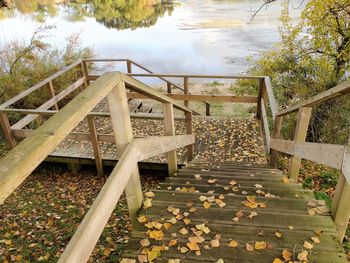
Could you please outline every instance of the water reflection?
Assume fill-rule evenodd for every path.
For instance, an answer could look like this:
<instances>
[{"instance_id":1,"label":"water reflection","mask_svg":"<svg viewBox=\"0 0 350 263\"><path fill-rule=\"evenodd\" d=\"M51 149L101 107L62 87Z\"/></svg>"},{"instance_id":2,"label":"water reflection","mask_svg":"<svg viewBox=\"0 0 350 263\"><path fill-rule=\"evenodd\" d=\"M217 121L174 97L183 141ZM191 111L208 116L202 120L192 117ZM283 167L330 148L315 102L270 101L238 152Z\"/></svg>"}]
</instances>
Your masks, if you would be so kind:
<instances>
[{"instance_id":1,"label":"water reflection","mask_svg":"<svg viewBox=\"0 0 350 263\"><path fill-rule=\"evenodd\" d=\"M35 20L39 22L44 22L49 17L55 17L62 11L66 19L73 22L82 21L88 17L94 17L96 21L104 25L108 28L125 29L130 29L134 30L138 28L150 27L156 23L158 19L166 13L170 16L174 9L174 5L172 1L149 0L118 0L114 1L108 0L80 0L63 2L57 5L58 0L14 0L13 5L11 9L0 9L0 19L12 18L18 14L31 16Z\"/></svg>"}]
</instances>

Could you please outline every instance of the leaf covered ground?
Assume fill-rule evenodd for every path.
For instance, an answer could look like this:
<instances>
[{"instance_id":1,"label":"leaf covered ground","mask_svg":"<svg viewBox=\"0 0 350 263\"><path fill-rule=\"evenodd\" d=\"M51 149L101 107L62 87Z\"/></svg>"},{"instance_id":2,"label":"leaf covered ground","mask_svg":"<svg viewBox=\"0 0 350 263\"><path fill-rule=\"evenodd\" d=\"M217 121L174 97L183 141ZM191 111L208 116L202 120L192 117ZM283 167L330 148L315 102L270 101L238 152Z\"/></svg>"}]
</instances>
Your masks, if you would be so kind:
<instances>
[{"instance_id":1,"label":"leaf covered ground","mask_svg":"<svg viewBox=\"0 0 350 263\"><path fill-rule=\"evenodd\" d=\"M76 175L59 166L49 166L45 165L41 168L36 170L5 202L1 207L0 216L0 262L36 262L40 261L51 262L56 262L92 203L107 178L96 176L95 171L86 169ZM124 245L128 242L129 231L131 230L125 198L122 197L115 209L100 239L93 252L90 262L117 262ZM144 189L152 187L158 183L160 177L150 176L141 176Z\"/></svg>"}]
</instances>

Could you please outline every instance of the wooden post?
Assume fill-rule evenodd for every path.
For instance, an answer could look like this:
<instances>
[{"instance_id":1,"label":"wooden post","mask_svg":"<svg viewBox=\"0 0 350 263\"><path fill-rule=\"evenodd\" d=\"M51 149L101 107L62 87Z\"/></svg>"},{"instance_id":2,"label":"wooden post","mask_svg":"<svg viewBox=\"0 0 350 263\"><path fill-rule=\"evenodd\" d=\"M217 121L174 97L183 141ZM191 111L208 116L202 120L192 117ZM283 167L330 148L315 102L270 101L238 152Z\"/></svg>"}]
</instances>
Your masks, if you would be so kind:
<instances>
[{"instance_id":1,"label":"wooden post","mask_svg":"<svg viewBox=\"0 0 350 263\"><path fill-rule=\"evenodd\" d=\"M119 159L126 148L128 144L133 138L132 130L125 86L125 82L119 82L119 84L112 90L108 96L108 99L111 117L114 133L117 144L118 157ZM131 176L125 188L125 192L127 200L129 212L132 224L135 225L137 224L137 214L142 205L143 197L141 184L139 174L138 166L136 164L134 167L130 167L133 171Z\"/></svg>"},{"instance_id":2,"label":"wooden post","mask_svg":"<svg viewBox=\"0 0 350 263\"><path fill-rule=\"evenodd\" d=\"M81 65L82 67L82 71L85 78L85 83L84 81L85 89L90 83L90 82L88 78L89 76L87 64L87 62L83 60Z\"/></svg>"},{"instance_id":3,"label":"wooden post","mask_svg":"<svg viewBox=\"0 0 350 263\"><path fill-rule=\"evenodd\" d=\"M348 224L350 217L350 208L349 204L350 196L350 186L348 182L345 182L342 191L341 196L339 200L334 220L335 223L337 228L339 241L342 242L344 238L348 225Z\"/></svg>"},{"instance_id":4,"label":"wooden post","mask_svg":"<svg viewBox=\"0 0 350 263\"><path fill-rule=\"evenodd\" d=\"M294 138L294 142L299 143L305 142L306 137L312 110L312 107L301 107L299 110L298 114L297 125L295 131ZM301 158L297 156L292 156L289 171L289 177L296 180L298 178L301 162Z\"/></svg>"},{"instance_id":5,"label":"wooden post","mask_svg":"<svg viewBox=\"0 0 350 263\"><path fill-rule=\"evenodd\" d=\"M261 118L261 98L263 97L264 87L264 79L260 79L259 82L258 98L257 107L256 118L259 119Z\"/></svg>"},{"instance_id":6,"label":"wooden post","mask_svg":"<svg viewBox=\"0 0 350 263\"><path fill-rule=\"evenodd\" d=\"M100 148L97 132L95 120L96 119L92 116L88 116L87 119L90 132L91 143L92 143L94 154L96 166L97 171L98 175L104 175L103 165L101 149Z\"/></svg>"},{"instance_id":7,"label":"wooden post","mask_svg":"<svg viewBox=\"0 0 350 263\"><path fill-rule=\"evenodd\" d=\"M349 204L350 196L350 187L349 183L346 179L344 173L348 173L350 169L345 169L344 170L345 166L350 166L348 158L345 158L346 154L350 154L350 148L345 150L343 160L343 171L339 177L334 195L332 205L332 214L335 223L337 227L339 240L341 242L343 241L348 225L350 217L350 208ZM350 138L348 144L350 147ZM348 179L350 177L347 175Z\"/></svg>"},{"instance_id":8,"label":"wooden post","mask_svg":"<svg viewBox=\"0 0 350 263\"><path fill-rule=\"evenodd\" d=\"M172 89L171 84L170 82L167 82L167 93L170 94L172 93Z\"/></svg>"},{"instance_id":9,"label":"wooden post","mask_svg":"<svg viewBox=\"0 0 350 263\"><path fill-rule=\"evenodd\" d=\"M0 123L2 127L5 139L6 139L9 147L10 148L12 149L13 148L16 146L16 141L11 129L11 127L7 114L8 113L0 112Z\"/></svg>"},{"instance_id":10,"label":"wooden post","mask_svg":"<svg viewBox=\"0 0 350 263\"><path fill-rule=\"evenodd\" d=\"M131 74L132 72L132 66L131 61L127 60L127 73Z\"/></svg>"},{"instance_id":11,"label":"wooden post","mask_svg":"<svg viewBox=\"0 0 350 263\"><path fill-rule=\"evenodd\" d=\"M163 103L164 124L165 126L165 135L168 136L173 136L175 135L175 131L174 116L173 104L169 103ZM177 171L177 161L176 150L174 150L167 153L168 169L169 176L174 176L174 175Z\"/></svg>"},{"instance_id":12,"label":"wooden post","mask_svg":"<svg viewBox=\"0 0 350 263\"><path fill-rule=\"evenodd\" d=\"M184 77L184 93L186 96L189 92L189 85L188 87L189 83L189 79L188 77ZM185 100L184 103L184 104L187 108L189 105L189 101Z\"/></svg>"},{"instance_id":13,"label":"wooden post","mask_svg":"<svg viewBox=\"0 0 350 263\"><path fill-rule=\"evenodd\" d=\"M207 102L205 103L206 107L206 116L210 116L210 103Z\"/></svg>"},{"instance_id":14,"label":"wooden post","mask_svg":"<svg viewBox=\"0 0 350 263\"><path fill-rule=\"evenodd\" d=\"M56 97L55 96L55 93L53 83L51 79L49 82L49 87L48 85L49 89L48 87L49 94L51 97L52 98ZM54 106L53 104L53 109L58 111L59 109L57 102L55 102Z\"/></svg>"},{"instance_id":15,"label":"wooden post","mask_svg":"<svg viewBox=\"0 0 350 263\"><path fill-rule=\"evenodd\" d=\"M281 130L282 126L283 117L282 116L280 117L276 117L275 119L273 132L272 137L274 139L280 139ZM271 149L270 162L271 165L275 167L277 163L278 155L278 151Z\"/></svg>"},{"instance_id":16,"label":"wooden post","mask_svg":"<svg viewBox=\"0 0 350 263\"><path fill-rule=\"evenodd\" d=\"M187 134L191 134L193 133L192 122L192 113L190 112L186 112L186 120L185 118L186 126L186 132ZM190 162L193 158L193 145L188 145L187 148L187 161Z\"/></svg>"}]
</instances>

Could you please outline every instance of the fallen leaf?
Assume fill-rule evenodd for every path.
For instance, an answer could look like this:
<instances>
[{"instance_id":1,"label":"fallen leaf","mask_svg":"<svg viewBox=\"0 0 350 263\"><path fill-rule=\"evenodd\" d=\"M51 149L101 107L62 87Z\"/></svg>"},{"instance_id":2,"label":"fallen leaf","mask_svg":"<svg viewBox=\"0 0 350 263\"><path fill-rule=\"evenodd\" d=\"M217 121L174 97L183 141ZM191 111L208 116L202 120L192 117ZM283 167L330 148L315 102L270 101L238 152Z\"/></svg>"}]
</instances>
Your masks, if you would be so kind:
<instances>
[{"instance_id":1,"label":"fallen leaf","mask_svg":"<svg viewBox=\"0 0 350 263\"><path fill-rule=\"evenodd\" d=\"M183 221L187 226L191 221L190 219L186 218L184 218Z\"/></svg>"},{"instance_id":2,"label":"fallen leaf","mask_svg":"<svg viewBox=\"0 0 350 263\"><path fill-rule=\"evenodd\" d=\"M258 242L256 242L254 247L256 251L257 250L262 250L266 249L267 246L266 242L262 241Z\"/></svg>"},{"instance_id":3,"label":"fallen leaf","mask_svg":"<svg viewBox=\"0 0 350 263\"><path fill-rule=\"evenodd\" d=\"M147 198L151 198L155 197L155 194L151 191L147 192L146 191L145 195Z\"/></svg>"},{"instance_id":4,"label":"fallen leaf","mask_svg":"<svg viewBox=\"0 0 350 263\"><path fill-rule=\"evenodd\" d=\"M235 248L238 247L238 242L234 240L231 240L229 244L229 247Z\"/></svg>"},{"instance_id":5,"label":"fallen leaf","mask_svg":"<svg viewBox=\"0 0 350 263\"><path fill-rule=\"evenodd\" d=\"M312 249L313 247L313 245L307 241L304 241L303 247L307 249Z\"/></svg>"},{"instance_id":6,"label":"fallen leaf","mask_svg":"<svg viewBox=\"0 0 350 263\"><path fill-rule=\"evenodd\" d=\"M203 202L207 200L207 197L205 196L201 196L200 195L199 200Z\"/></svg>"},{"instance_id":7,"label":"fallen leaf","mask_svg":"<svg viewBox=\"0 0 350 263\"><path fill-rule=\"evenodd\" d=\"M189 251L190 250L186 247L181 247L180 250L181 253L183 254Z\"/></svg>"},{"instance_id":8,"label":"fallen leaf","mask_svg":"<svg viewBox=\"0 0 350 263\"><path fill-rule=\"evenodd\" d=\"M249 253L250 252L254 251L254 246L253 246L248 243L246 243L246 249Z\"/></svg>"},{"instance_id":9,"label":"fallen leaf","mask_svg":"<svg viewBox=\"0 0 350 263\"><path fill-rule=\"evenodd\" d=\"M146 198L143 203L143 207L144 209L148 209L148 208L152 207L152 200L150 198Z\"/></svg>"},{"instance_id":10,"label":"fallen leaf","mask_svg":"<svg viewBox=\"0 0 350 263\"><path fill-rule=\"evenodd\" d=\"M252 218L258 215L254 210L253 212L249 213L251 214L247 216L250 220L254 219Z\"/></svg>"},{"instance_id":11,"label":"fallen leaf","mask_svg":"<svg viewBox=\"0 0 350 263\"><path fill-rule=\"evenodd\" d=\"M151 262L155 259L159 257L161 254L160 248L157 246L154 247L150 250L147 252L148 261Z\"/></svg>"},{"instance_id":12,"label":"fallen leaf","mask_svg":"<svg viewBox=\"0 0 350 263\"><path fill-rule=\"evenodd\" d=\"M149 232L149 237L156 240L162 240L164 238L164 234L162 230L154 230Z\"/></svg>"},{"instance_id":13,"label":"fallen leaf","mask_svg":"<svg viewBox=\"0 0 350 263\"><path fill-rule=\"evenodd\" d=\"M218 263L224 263L224 260L223 259L219 259L215 262Z\"/></svg>"},{"instance_id":14,"label":"fallen leaf","mask_svg":"<svg viewBox=\"0 0 350 263\"><path fill-rule=\"evenodd\" d=\"M178 231L183 235L184 235L188 234L188 230L186 228L182 228Z\"/></svg>"},{"instance_id":15,"label":"fallen leaf","mask_svg":"<svg viewBox=\"0 0 350 263\"><path fill-rule=\"evenodd\" d=\"M282 237L282 233L278 231L277 232L276 230L275 235L277 238L281 238Z\"/></svg>"},{"instance_id":16,"label":"fallen leaf","mask_svg":"<svg viewBox=\"0 0 350 263\"><path fill-rule=\"evenodd\" d=\"M208 179L208 183L210 184L214 184L217 180L218 179Z\"/></svg>"},{"instance_id":17,"label":"fallen leaf","mask_svg":"<svg viewBox=\"0 0 350 263\"><path fill-rule=\"evenodd\" d=\"M275 258L273 262L271 263L283 263L283 261L278 258Z\"/></svg>"},{"instance_id":18,"label":"fallen leaf","mask_svg":"<svg viewBox=\"0 0 350 263\"><path fill-rule=\"evenodd\" d=\"M220 243L219 239L214 239L210 241L211 246L215 248L218 247L220 247Z\"/></svg>"},{"instance_id":19,"label":"fallen leaf","mask_svg":"<svg viewBox=\"0 0 350 263\"><path fill-rule=\"evenodd\" d=\"M200 250L200 249L197 243L191 242L189 243L187 243L187 245L191 251L196 251Z\"/></svg>"},{"instance_id":20,"label":"fallen leaf","mask_svg":"<svg viewBox=\"0 0 350 263\"><path fill-rule=\"evenodd\" d=\"M140 240L140 243L142 247L146 247L150 245L150 241L147 239L144 239Z\"/></svg>"},{"instance_id":21,"label":"fallen leaf","mask_svg":"<svg viewBox=\"0 0 350 263\"><path fill-rule=\"evenodd\" d=\"M199 174L194 174L194 177L197 179L201 179L201 175Z\"/></svg>"},{"instance_id":22,"label":"fallen leaf","mask_svg":"<svg viewBox=\"0 0 350 263\"><path fill-rule=\"evenodd\" d=\"M139 218L138 216L138 220L140 223L144 223L148 221L148 219L144 216L140 216Z\"/></svg>"},{"instance_id":23,"label":"fallen leaf","mask_svg":"<svg viewBox=\"0 0 350 263\"><path fill-rule=\"evenodd\" d=\"M177 240L173 239L172 238L169 242L168 246L171 247L176 245L177 244Z\"/></svg>"},{"instance_id":24,"label":"fallen leaf","mask_svg":"<svg viewBox=\"0 0 350 263\"><path fill-rule=\"evenodd\" d=\"M203 203L203 207L207 209L209 209L211 207L211 203L206 201Z\"/></svg>"},{"instance_id":25,"label":"fallen leaf","mask_svg":"<svg viewBox=\"0 0 350 263\"><path fill-rule=\"evenodd\" d=\"M297 258L301 261L306 261L307 262L308 261L307 256L308 258L308 252L304 250L302 252L298 254Z\"/></svg>"},{"instance_id":26,"label":"fallen leaf","mask_svg":"<svg viewBox=\"0 0 350 263\"><path fill-rule=\"evenodd\" d=\"M291 260L292 254L289 250L283 249L282 254L283 259L288 260L286 261Z\"/></svg>"},{"instance_id":27,"label":"fallen leaf","mask_svg":"<svg viewBox=\"0 0 350 263\"><path fill-rule=\"evenodd\" d=\"M312 241L317 244L319 244L320 243L320 239L317 237L311 237Z\"/></svg>"},{"instance_id":28,"label":"fallen leaf","mask_svg":"<svg viewBox=\"0 0 350 263\"><path fill-rule=\"evenodd\" d=\"M144 263L148 262L148 256L146 255L138 255L138 259L139 263Z\"/></svg>"}]
</instances>

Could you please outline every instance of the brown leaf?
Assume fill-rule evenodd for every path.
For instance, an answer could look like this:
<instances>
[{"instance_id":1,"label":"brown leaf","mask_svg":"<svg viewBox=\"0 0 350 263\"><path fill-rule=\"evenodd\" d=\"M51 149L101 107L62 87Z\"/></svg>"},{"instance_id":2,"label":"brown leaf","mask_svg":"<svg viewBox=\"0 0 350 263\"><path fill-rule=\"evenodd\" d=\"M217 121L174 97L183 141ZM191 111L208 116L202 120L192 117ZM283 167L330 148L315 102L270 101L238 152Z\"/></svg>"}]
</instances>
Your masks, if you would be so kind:
<instances>
[{"instance_id":1,"label":"brown leaf","mask_svg":"<svg viewBox=\"0 0 350 263\"><path fill-rule=\"evenodd\" d=\"M246 243L246 249L249 253L250 252L254 251L254 246L253 246L248 243Z\"/></svg>"}]
</instances>

